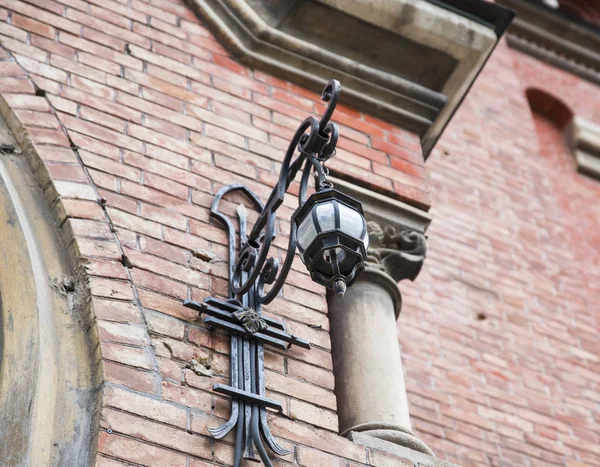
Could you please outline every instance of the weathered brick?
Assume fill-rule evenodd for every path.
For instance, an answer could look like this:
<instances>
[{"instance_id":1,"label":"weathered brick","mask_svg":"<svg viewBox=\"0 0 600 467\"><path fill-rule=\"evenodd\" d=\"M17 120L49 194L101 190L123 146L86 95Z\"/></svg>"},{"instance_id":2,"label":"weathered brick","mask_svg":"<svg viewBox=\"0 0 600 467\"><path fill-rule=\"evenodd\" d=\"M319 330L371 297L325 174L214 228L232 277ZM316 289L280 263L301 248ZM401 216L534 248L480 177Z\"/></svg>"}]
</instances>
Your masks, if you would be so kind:
<instances>
[{"instance_id":1,"label":"weathered brick","mask_svg":"<svg viewBox=\"0 0 600 467\"><path fill-rule=\"evenodd\" d=\"M110 386L105 389L104 393L106 404L110 407L116 408L131 413L160 422L186 429L187 424L187 415L186 410L176 406L146 395L140 394L114 386Z\"/></svg>"},{"instance_id":2,"label":"weathered brick","mask_svg":"<svg viewBox=\"0 0 600 467\"><path fill-rule=\"evenodd\" d=\"M186 467L187 460L185 455L175 453L171 451L137 441L134 439L104 432L101 432L99 439L99 451L105 454L123 459L126 461L133 462L143 465L150 465L157 462L166 467ZM96 465L105 465L102 461Z\"/></svg>"}]
</instances>

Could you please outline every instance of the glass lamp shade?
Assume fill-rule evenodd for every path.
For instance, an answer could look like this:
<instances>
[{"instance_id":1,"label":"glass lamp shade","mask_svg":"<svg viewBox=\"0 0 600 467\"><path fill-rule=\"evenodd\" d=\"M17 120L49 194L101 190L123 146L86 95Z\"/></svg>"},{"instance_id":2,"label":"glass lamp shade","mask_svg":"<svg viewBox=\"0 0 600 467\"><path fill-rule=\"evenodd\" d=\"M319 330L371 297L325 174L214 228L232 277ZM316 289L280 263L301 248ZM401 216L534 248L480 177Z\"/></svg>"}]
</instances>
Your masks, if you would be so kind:
<instances>
[{"instance_id":1,"label":"glass lamp shade","mask_svg":"<svg viewBox=\"0 0 600 467\"><path fill-rule=\"evenodd\" d=\"M326 189L313 194L295 214L293 220L297 228L297 244L301 258L311 274L312 279L341 295L363 270L369 241L365 219L359 202L333 189Z\"/></svg>"}]
</instances>

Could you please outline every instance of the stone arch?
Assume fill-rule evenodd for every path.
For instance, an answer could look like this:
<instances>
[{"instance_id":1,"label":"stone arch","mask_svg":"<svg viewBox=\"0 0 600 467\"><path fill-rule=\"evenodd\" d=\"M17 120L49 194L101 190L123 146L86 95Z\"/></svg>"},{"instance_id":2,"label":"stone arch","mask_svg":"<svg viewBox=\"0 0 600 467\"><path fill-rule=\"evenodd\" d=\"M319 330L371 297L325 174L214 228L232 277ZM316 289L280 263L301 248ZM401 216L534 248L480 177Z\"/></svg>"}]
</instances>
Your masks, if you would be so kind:
<instances>
[{"instance_id":1,"label":"stone arch","mask_svg":"<svg viewBox=\"0 0 600 467\"><path fill-rule=\"evenodd\" d=\"M13 76L0 78L0 89L12 91L0 94L0 249L0 351L0 449L3 465L26 466L90 465L94 462L99 422L100 389L103 381L98 333L95 321L86 260L77 241L68 198L87 197L96 202L93 187L84 183L74 186L51 181L49 164L76 160L68 139L46 98L36 94L36 88L24 71L13 67Z\"/></svg>"},{"instance_id":2,"label":"stone arch","mask_svg":"<svg viewBox=\"0 0 600 467\"><path fill-rule=\"evenodd\" d=\"M571 121L574 115L571 109L563 102L559 99L545 91L535 88L530 88L526 90L526 97L530 106L533 111L538 113L550 120L560 129L564 129Z\"/></svg>"}]
</instances>

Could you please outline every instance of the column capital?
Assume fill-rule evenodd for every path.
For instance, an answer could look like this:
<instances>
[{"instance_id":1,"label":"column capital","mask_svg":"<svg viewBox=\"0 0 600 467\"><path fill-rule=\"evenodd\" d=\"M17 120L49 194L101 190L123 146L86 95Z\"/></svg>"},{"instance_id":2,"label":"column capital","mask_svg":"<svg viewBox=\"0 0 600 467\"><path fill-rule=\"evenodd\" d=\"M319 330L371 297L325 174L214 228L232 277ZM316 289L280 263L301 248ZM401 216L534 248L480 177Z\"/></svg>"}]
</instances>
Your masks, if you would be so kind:
<instances>
[{"instance_id":1,"label":"column capital","mask_svg":"<svg viewBox=\"0 0 600 467\"><path fill-rule=\"evenodd\" d=\"M383 224L373 221L368 221L367 228L370 240L370 247L368 252L367 267L379 269L387 274L396 282L406 279L414 281L422 269L427 250L427 243L425 235L421 232L408 228L400 228L390 225Z\"/></svg>"},{"instance_id":2,"label":"column capital","mask_svg":"<svg viewBox=\"0 0 600 467\"><path fill-rule=\"evenodd\" d=\"M366 269L359 280L377 283L387 290L394 303L396 320L401 312L402 300L398 286L398 282L406 279L415 280L421 269L426 255L427 247L425 234L413 229L393 226L374 221L368 221L367 228L370 240L370 245L366 262Z\"/></svg>"}]
</instances>

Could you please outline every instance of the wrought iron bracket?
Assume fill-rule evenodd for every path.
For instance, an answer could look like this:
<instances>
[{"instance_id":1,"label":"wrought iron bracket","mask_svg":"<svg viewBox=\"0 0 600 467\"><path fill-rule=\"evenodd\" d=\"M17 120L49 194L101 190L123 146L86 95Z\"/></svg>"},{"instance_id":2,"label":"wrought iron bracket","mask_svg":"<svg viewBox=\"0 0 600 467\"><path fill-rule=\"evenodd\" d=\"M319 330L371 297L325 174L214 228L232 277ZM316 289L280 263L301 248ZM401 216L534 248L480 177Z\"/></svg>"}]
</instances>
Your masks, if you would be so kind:
<instances>
[{"instance_id":1,"label":"wrought iron bracket","mask_svg":"<svg viewBox=\"0 0 600 467\"><path fill-rule=\"evenodd\" d=\"M286 351L293 345L310 349L308 341L287 333L284 323L263 315L261 307L274 299L282 288L293 261L297 245L296 227L292 221L287 251L283 263L269 254L275 234L276 213L297 173L302 171L299 194L299 208L306 202L310 176L314 173L317 190L330 187L324 162L334 156L339 133L338 126L329 121L337 104L341 87L338 81L330 80L320 97L329 104L321 118L309 117L301 124L291 140L283 161L278 181L264 205L254 193L242 184L235 184L223 187L216 195L211 206L211 216L222 224L228 232L229 274L229 299L225 300L209 297L202 303L186 300L183 305L204 315L204 323L212 328L224 330L230 334L230 381L228 385L217 384L212 388L216 392L231 397L231 413L228 421L218 427L207 429L214 438L221 439L236 427L234 459L234 467L239 467L243 459L260 462L254 451L266 466L272 466L263 442L276 454L283 455L290 453L276 442L269 429L267 421L267 408L282 412L282 407L278 402L267 397L265 391L264 344ZM249 232L247 209L241 204L237 209L239 228L239 256L236 247L236 231L234 221L220 210L219 205L223 197L236 191L246 196L252 205L260 214Z\"/></svg>"}]
</instances>

